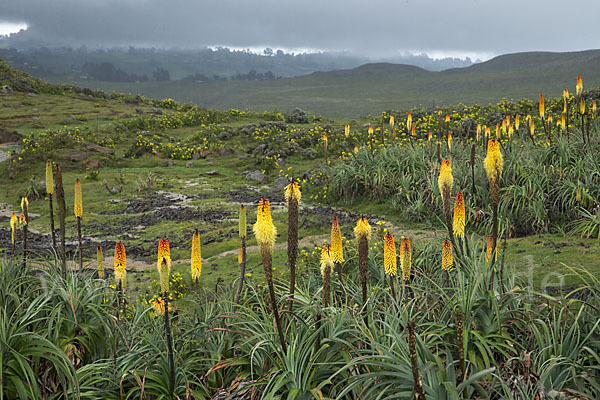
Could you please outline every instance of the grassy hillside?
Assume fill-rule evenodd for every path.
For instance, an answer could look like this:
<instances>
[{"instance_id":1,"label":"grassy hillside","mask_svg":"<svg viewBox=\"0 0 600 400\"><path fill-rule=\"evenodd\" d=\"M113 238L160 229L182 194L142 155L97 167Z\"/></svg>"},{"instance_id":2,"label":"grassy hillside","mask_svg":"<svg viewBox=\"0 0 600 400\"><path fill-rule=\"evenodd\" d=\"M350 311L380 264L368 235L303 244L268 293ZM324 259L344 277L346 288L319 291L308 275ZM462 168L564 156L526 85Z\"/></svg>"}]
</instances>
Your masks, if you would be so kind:
<instances>
[{"instance_id":1,"label":"grassy hillside","mask_svg":"<svg viewBox=\"0 0 600 400\"><path fill-rule=\"evenodd\" d=\"M354 118L391 109L410 108L420 104L426 107L463 103L494 103L503 98L537 98L540 92L549 93L560 93L564 87L573 87L574 77L581 74L588 88L600 86L600 49L580 52L564 53L530 52L500 56L486 62L468 67L437 72L431 72L412 66L392 64L368 64L354 69L315 73L299 77L262 82L236 81L197 83L172 81L123 84L91 81L78 83L107 91L123 91L158 98L171 97L179 101L189 101L211 108L236 108L257 111L276 109L286 111L299 107L316 114L334 118Z\"/></svg>"}]
</instances>

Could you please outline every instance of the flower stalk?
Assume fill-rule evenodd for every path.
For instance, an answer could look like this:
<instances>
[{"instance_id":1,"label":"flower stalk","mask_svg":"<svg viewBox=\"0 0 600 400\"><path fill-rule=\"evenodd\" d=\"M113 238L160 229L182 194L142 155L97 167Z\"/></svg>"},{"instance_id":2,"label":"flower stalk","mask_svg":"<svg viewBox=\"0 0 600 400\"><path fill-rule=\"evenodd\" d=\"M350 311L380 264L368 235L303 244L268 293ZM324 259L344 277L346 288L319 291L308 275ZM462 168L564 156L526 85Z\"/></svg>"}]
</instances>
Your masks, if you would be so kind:
<instances>
[{"instance_id":1,"label":"flower stalk","mask_svg":"<svg viewBox=\"0 0 600 400\"><path fill-rule=\"evenodd\" d=\"M301 198L301 193L297 182L288 183L284 193L288 208L288 240L287 247L288 265L290 272L289 295L290 299L289 310L292 311L294 298L295 286L296 267L298 252L298 240L299 218L299 205Z\"/></svg>"},{"instance_id":2,"label":"flower stalk","mask_svg":"<svg viewBox=\"0 0 600 400\"><path fill-rule=\"evenodd\" d=\"M77 223L78 244L79 266L79 271L83 270L82 269L82 244L81 225L81 221L83 213L82 198L82 194L81 183L79 179L76 179L75 183L74 198L74 213L76 217Z\"/></svg>"},{"instance_id":3,"label":"flower stalk","mask_svg":"<svg viewBox=\"0 0 600 400\"><path fill-rule=\"evenodd\" d=\"M388 232L384 237L384 265L385 273L389 276L390 288L391 293L395 303L397 298L394 282L397 272L397 263L396 248L393 236L391 232Z\"/></svg>"},{"instance_id":4,"label":"flower stalk","mask_svg":"<svg viewBox=\"0 0 600 400\"><path fill-rule=\"evenodd\" d=\"M362 289L362 302L365 324L368 325L368 316L366 308L367 296L368 270L368 262L369 242L371 238L372 229L366 218L362 217L357 221L356 227L354 229L354 234L358 245L359 265L359 273Z\"/></svg>"},{"instance_id":5,"label":"flower stalk","mask_svg":"<svg viewBox=\"0 0 600 400\"><path fill-rule=\"evenodd\" d=\"M65 223L66 213L65 194L62 179L62 170L59 164L55 164L55 186L58 211L59 224L61 244L60 254L61 258L63 279L66 279L66 271L67 267L66 258L66 227Z\"/></svg>"},{"instance_id":6,"label":"flower stalk","mask_svg":"<svg viewBox=\"0 0 600 400\"><path fill-rule=\"evenodd\" d=\"M46 183L45 181L46 188L46 192L48 196L49 211L50 227L52 242L52 248L55 252L57 248L56 242L56 238L54 222L53 207L54 180L53 171L53 165L51 160L47 160L46 165Z\"/></svg>"},{"instance_id":7,"label":"flower stalk","mask_svg":"<svg viewBox=\"0 0 600 400\"><path fill-rule=\"evenodd\" d=\"M247 226L246 207L243 205L241 205L239 215L239 235L241 244L239 252L240 276L235 301L236 304L239 304L242 290L243 288L245 276L246 258L246 248Z\"/></svg>"},{"instance_id":8,"label":"flower stalk","mask_svg":"<svg viewBox=\"0 0 600 400\"><path fill-rule=\"evenodd\" d=\"M287 352L287 348L283 333L274 289L272 273L272 255L277 231L272 221L270 209L270 204L269 200L264 198L260 200L257 215L257 221L252 228L259 246L266 280L268 285L269 291L275 322L283 352Z\"/></svg>"},{"instance_id":9,"label":"flower stalk","mask_svg":"<svg viewBox=\"0 0 600 400\"><path fill-rule=\"evenodd\" d=\"M191 260L191 276L195 284L195 288L197 297L199 298L199 279L201 274L202 266L201 249L201 245L198 231L197 228L194 232L192 239Z\"/></svg>"},{"instance_id":10,"label":"flower stalk","mask_svg":"<svg viewBox=\"0 0 600 400\"><path fill-rule=\"evenodd\" d=\"M23 220L23 266L25 269L27 262L27 256L28 248L27 250L28 242L27 244L28 232L28 201L27 197L22 197L21 204Z\"/></svg>"}]
</instances>

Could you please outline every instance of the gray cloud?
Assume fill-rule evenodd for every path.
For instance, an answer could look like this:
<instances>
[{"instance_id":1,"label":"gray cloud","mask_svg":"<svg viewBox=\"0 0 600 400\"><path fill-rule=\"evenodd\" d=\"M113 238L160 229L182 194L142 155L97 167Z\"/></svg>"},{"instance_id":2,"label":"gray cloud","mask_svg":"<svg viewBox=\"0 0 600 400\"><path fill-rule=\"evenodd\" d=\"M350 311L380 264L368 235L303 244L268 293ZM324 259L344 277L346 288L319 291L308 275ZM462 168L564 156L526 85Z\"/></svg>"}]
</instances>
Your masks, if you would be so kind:
<instances>
[{"instance_id":1,"label":"gray cloud","mask_svg":"<svg viewBox=\"0 0 600 400\"><path fill-rule=\"evenodd\" d=\"M566 51L600 47L595 29L600 11L600 2L579 0L402 0L395 1L373 0L305 0L301 1L273 0L3 0L0 5L0 19L7 21L27 21L32 31L50 42L66 42L93 45L143 45L189 47L220 45L240 47L308 48L355 51L374 56L409 50L458 54L499 53L533 50Z\"/></svg>"}]
</instances>

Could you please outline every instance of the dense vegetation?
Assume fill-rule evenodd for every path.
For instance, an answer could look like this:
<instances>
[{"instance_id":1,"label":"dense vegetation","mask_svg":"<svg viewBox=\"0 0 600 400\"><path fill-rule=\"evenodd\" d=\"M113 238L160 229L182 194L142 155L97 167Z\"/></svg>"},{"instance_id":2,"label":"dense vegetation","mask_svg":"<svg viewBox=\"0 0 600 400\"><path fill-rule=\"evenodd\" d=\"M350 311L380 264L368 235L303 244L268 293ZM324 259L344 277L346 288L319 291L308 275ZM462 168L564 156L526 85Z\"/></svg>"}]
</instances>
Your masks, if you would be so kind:
<instances>
[{"instance_id":1,"label":"dense vegetation","mask_svg":"<svg viewBox=\"0 0 600 400\"><path fill-rule=\"evenodd\" d=\"M0 230L4 250L0 265L0 393L2 398L53 398L374 399L387 398L594 399L600 397L600 281L597 276L597 239L599 232L600 169L596 161L600 139L595 107L598 91L580 91L540 103L503 101L495 105L394 111L346 125L297 110L289 114L210 110L172 101L92 91L92 98L76 89L46 93L29 77L9 70L11 82L28 81L40 95L8 94L1 97L8 111L4 123L25 136L3 167L3 199L11 209L22 208L24 224L11 219L16 240L11 248L11 231ZM513 237L541 232L567 242L573 235L583 246L572 246L571 259L561 264L554 247L549 274L571 282L556 288L532 284L510 260ZM47 198L54 200L57 247L52 245ZM258 168L259 188L241 176L246 169ZM551 114L557 121L566 107L565 126L543 127ZM300 185L274 186L268 176L297 180ZM84 170L78 155L84 153L97 164ZM75 106L86 111L63 124ZM515 249L533 258L534 246ZM46 186L29 176L43 176L46 166ZM21 109L37 110L35 121ZM530 265L531 274L541 275L544 270ZM592 261L579 268L576 263L588 257Z\"/></svg>"}]
</instances>

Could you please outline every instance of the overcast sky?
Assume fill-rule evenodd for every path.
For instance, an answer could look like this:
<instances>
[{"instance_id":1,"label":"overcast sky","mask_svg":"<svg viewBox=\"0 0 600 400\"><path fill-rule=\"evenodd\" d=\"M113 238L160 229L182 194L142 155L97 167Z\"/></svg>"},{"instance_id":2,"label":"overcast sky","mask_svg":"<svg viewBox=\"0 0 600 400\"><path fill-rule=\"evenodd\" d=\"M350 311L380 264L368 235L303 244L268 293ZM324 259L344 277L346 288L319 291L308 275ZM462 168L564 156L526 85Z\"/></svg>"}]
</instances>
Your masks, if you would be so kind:
<instances>
[{"instance_id":1,"label":"overcast sky","mask_svg":"<svg viewBox=\"0 0 600 400\"><path fill-rule=\"evenodd\" d=\"M69 41L75 44L174 47L195 47L221 45L242 48L267 47L293 49L347 50L371 56L386 55L407 51L437 55L458 55L487 58L492 55L530 50L569 51L600 48L599 30L600 0L389 0L165 0L0 0L0 23L25 23L49 42Z\"/></svg>"}]
</instances>

